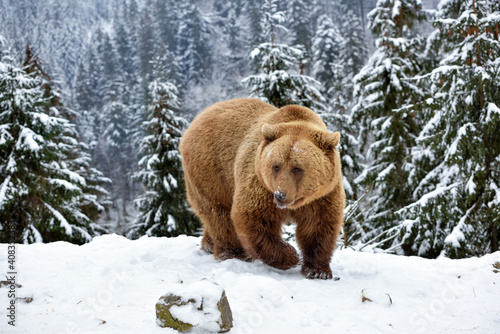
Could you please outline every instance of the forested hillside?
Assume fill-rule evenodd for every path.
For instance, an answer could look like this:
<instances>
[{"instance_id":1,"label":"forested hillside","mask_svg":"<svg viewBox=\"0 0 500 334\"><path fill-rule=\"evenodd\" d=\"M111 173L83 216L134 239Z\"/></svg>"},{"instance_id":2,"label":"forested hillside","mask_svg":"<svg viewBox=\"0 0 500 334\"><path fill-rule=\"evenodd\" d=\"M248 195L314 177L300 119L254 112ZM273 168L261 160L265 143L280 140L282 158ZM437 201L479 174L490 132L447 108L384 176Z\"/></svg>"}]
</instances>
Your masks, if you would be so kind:
<instances>
[{"instance_id":1,"label":"forested hillside","mask_svg":"<svg viewBox=\"0 0 500 334\"><path fill-rule=\"evenodd\" d=\"M500 107L500 4L487 0L454 0L432 1L408 0L310 0L234 0L190 1L156 0L58 1L0 0L0 121L0 214L2 222L19 221L19 240L25 242L65 240L81 243L98 234L114 231L134 239L142 235L174 236L182 233L195 234L200 226L185 203L181 166L177 146L182 133L196 114L214 102L236 97L256 97L278 106L294 103L306 106L320 114L330 129L340 131L344 181L348 202L344 232L344 246L359 249L377 248L406 255L464 257L498 251L500 229ZM53 200L38 195L56 188ZM25 214L12 213L15 206L26 207ZM38 147L27 143L27 128ZM33 172L28 180L21 171ZM25 94L20 104L18 92Z\"/></svg>"}]
</instances>

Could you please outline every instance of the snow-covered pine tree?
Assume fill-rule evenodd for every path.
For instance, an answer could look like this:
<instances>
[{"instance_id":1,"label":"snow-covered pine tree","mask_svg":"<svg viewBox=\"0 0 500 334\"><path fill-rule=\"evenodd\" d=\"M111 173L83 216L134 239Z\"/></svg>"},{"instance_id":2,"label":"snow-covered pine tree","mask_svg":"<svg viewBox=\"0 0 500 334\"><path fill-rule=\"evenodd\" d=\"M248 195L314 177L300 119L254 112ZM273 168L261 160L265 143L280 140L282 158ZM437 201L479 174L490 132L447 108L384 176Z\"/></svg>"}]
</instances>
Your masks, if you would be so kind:
<instances>
[{"instance_id":1,"label":"snow-covered pine tree","mask_svg":"<svg viewBox=\"0 0 500 334\"><path fill-rule=\"evenodd\" d=\"M64 119L58 109L53 104L59 100L51 96L44 96L51 89L36 70L28 74L33 62L27 61L26 69L15 66L10 58L4 55L0 61L0 181L0 220L2 227L0 231L0 242L10 242L6 224L13 223L15 227L15 242L20 243L48 242L62 240L81 244L90 241L93 235L98 234L98 229L85 214L82 205L86 199L85 195L86 179L73 169L75 160L68 154L80 151L75 135L75 128L68 120Z\"/></svg>"},{"instance_id":2,"label":"snow-covered pine tree","mask_svg":"<svg viewBox=\"0 0 500 334\"><path fill-rule=\"evenodd\" d=\"M64 134L58 139L53 139L60 146L61 152L65 155L63 159L69 170L77 173L86 181L82 186L81 202L79 204L82 213L94 222L105 209L105 207L111 204L108 193L102 186L111 183L111 180L103 176L102 172L91 166L91 157L89 151L88 145L80 140L76 127L66 127ZM64 106L62 100L60 92L50 77L44 70L38 56L34 54L28 44L25 53L25 59L22 67L27 74L36 79L40 79L43 93L45 113L49 115L59 117L74 122L78 115L76 112ZM101 227L93 223L90 226L97 234L107 232Z\"/></svg>"},{"instance_id":3,"label":"snow-covered pine tree","mask_svg":"<svg viewBox=\"0 0 500 334\"><path fill-rule=\"evenodd\" d=\"M411 253L426 257L435 257L442 255L453 258L478 256L499 250L500 224L500 41L500 3L486 0L450 0L441 3L438 11L437 28L431 40L441 46L439 51L444 57L438 67L421 79L420 85L431 86L431 93L423 110L426 123L417 140L417 145L412 152L414 168L411 176L417 185L414 193L414 201L401 211L406 232L402 240Z\"/></svg>"},{"instance_id":4,"label":"snow-covered pine tree","mask_svg":"<svg viewBox=\"0 0 500 334\"><path fill-rule=\"evenodd\" d=\"M177 34L179 22L179 18L178 7L179 2L172 0L157 0L154 5L155 25L154 29L158 32L159 42L167 46L167 50L176 50L177 44Z\"/></svg>"},{"instance_id":5,"label":"snow-covered pine tree","mask_svg":"<svg viewBox=\"0 0 500 334\"><path fill-rule=\"evenodd\" d=\"M125 89L123 82L119 81L112 81L106 99L106 104L103 110L106 126L102 135L102 139L105 146L103 149L109 168L108 172L114 181L113 194L113 200L116 207L119 199L121 203L121 217L118 219L116 228L118 232L127 228L128 222L126 217L128 216L127 205L129 198L129 192L131 187L130 180L130 174L132 165L130 161L134 155L132 135L131 127L133 126L133 120L127 104L123 102Z\"/></svg>"},{"instance_id":6,"label":"snow-covered pine tree","mask_svg":"<svg viewBox=\"0 0 500 334\"><path fill-rule=\"evenodd\" d=\"M262 30L261 19L261 6L259 1L249 0L247 3L246 10L249 22L249 46L255 47L264 42Z\"/></svg>"},{"instance_id":7,"label":"snow-covered pine tree","mask_svg":"<svg viewBox=\"0 0 500 334\"><path fill-rule=\"evenodd\" d=\"M88 69L88 64L86 64L86 61L82 60L79 65L76 74L74 85L74 92L75 96L74 99L76 103L82 110L84 109L88 110L94 103L95 99L94 88L90 83L90 77Z\"/></svg>"},{"instance_id":8,"label":"snow-covered pine tree","mask_svg":"<svg viewBox=\"0 0 500 334\"><path fill-rule=\"evenodd\" d=\"M178 106L177 96L178 92L176 87L170 82L157 78L149 85L152 101L148 106L149 118L143 124L146 134L141 143L141 153L142 157L139 162L139 171L135 173L133 177L144 185L145 192L135 200L137 206L140 212L128 234L128 238L137 238L142 235L155 236L176 236L182 234L195 234L200 226L189 209L185 197L185 188L183 178L181 158L178 147L183 130L187 125L187 121L176 114L175 110Z\"/></svg>"},{"instance_id":9,"label":"snow-covered pine tree","mask_svg":"<svg viewBox=\"0 0 500 334\"><path fill-rule=\"evenodd\" d=\"M151 75L152 69L152 61L154 56L156 35L155 34L154 26L152 21L152 17L147 8L141 13L141 15L138 32L137 51L139 66L139 79L141 92L140 93L143 105L149 101L148 90L148 84L152 79Z\"/></svg>"},{"instance_id":10,"label":"snow-covered pine tree","mask_svg":"<svg viewBox=\"0 0 500 334\"><path fill-rule=\"evenodd\" d=\"M118 69L116 52L113 45L112 41L108 33L102 33L102 35L98 35L99 40L100 39L98 47L98 55L100 62L100 69L102 72L101 80L102 80L101 84L104 91L107 91L111 82L115 79L117 69ZM100 29L96 33L101 34Z\"/></svg>"},{"instance_id":11,"label":"snow-covered pine tree","mask_svg":"<svg viewBox=\"0 0 500 334\"><path fill-rule=\"evenodd\" d=\"M212 68L219 70L213 71L207 86L207 83L203 84L211 93L206 95L204 104L245 94L240 84L241 79L248 73L247 48L249 41L247 33L247 18L242 15L244 2L241 0L215 0L213 6L214 15L211 20L211 33L222 43L218 43L217 48L212 50L213 58ZM198 111L200 103L190 103L193 107L189 108Z\"/></svg>"},{"instance_id":12,"label":"snow-covered pine tree","mask_svg":"<svg viewBox=\"0 0 500 334\"><path fill-rule=\"evenodd\" d=\"M120 73L129 87L132 87L138 78L136 77L138 65L138 57L137 50L133 44L136 39L135 22L131 22L127 21L128 17L128 9L126 3L115 13L113 24L115 35L114 40L116 53L118 58L118 64L120 67ZM147 31L147 33L151 33L151 31Z\"/></svg>"},{"instance_id":13,"label":"snow-covered pine tree","mask_svg":"<svg viewBox=\"0 0 500 334\"><path fill-rule=\"evenodd\" d=\"M341 154L344 177L344 187L349 198L356 199L359 192L355 184L354 179L361 172L361 168L360 164L364 157L359 153L360 149L360 143L357 137L359 133L359 123L353 120L351 111L355 103L353 96L353 78L359 72L366 62L367 56L367 47L364 34L360 20L353 8L352 2L347 1L343 1L336 12L337 21L342 22L339 29L341 37L336 59L330 64L332 73L331 73L333 80L331 86L327 87L326 95L330 98L330 103L334 112L333 119L338 118L336 122L338 130L342 133L341 150ZM363 192L368 188L365 184Z\"/></svg>"},{"instance_id":14,"label":"snow-covered pine tree","mask_svg":"<svg viewBox=\"0 0 500 334\"><path fill-rule=\"evenodd\" d=\"M263 7L264 13L262 23L263 31L268 41L257 46L250 54L251 60L256 60L261 73L247 77L241 81L250 91L250 95L261 99L278 107L290 104L297 104L312 108L318 111L324 109L323 102L325 101L319 89L320 83L313 78L303 74L303 62L305 58L305 51L303 46L299 45L293 47L286 44L276 44L278 29L284 29L283 24L285 17L285 13L277 11L277 0L267 0Z\"/></svg>"},{"instance_id":15,"label":"snow-covered pine tree","mask_svg":"<svg viewBox=\"0 0 500 334\"><path fill-rule=\"evenodd\" d=\"M315 78L322 84L321 91L325 97L330 98L328 93L333 91L332 87L336 87L339 85L335 82L339 80L334 65L338 60L340 45L342 41L342 37L339 30L330 17L329 15L323 14L318 18L318 26L312 41L312 54L313 62L312 71Z\"/></svg>"},{"instance_id":16,"label":"snow-covered pine tree","mask_svg":"<svg viewBox=\"0 0 500 334\"><path fill-rule=\"evenodd\" d=\"M322 84L322 94L326 96L329 103L326 111L321 115L325 122L331 130L339 131L342 136L340 147L343 175L343 183L346 194L346 216L344 228L344 244L351 244L356 243L358 239L363 238L365 234L360 225L361 213L362 209L360 205L366 194L358 198L367 188L359 189L354 180L359 174L361 170L360 162L364 160L363 156L359 153L360 142L357 138L359 131L357 122L354 122L351 113L353 102L352 94L353 88L352 80L364 64L366 53L366 45L360 21L352 9L352 2L344 1L333 12L334 21L329 15L323 14L317 20L317 29L313 41L313 72L315 76ZM338 27L334 22L338 22Z\"/></svg>"},{"instance_id":17,"label":"snow-covered pine tree","mask_svg":"<svg viewBox=\"0 0 500 334\"><path fill-rule=\"evenodd\" d=\"M313 30L314 30L312 18L316 2L315 0L293 0L291 1L287 1L289 22L288 26L294 35L293 44L296 45L303 45L305 49L307 58L310 58L311 54L311 40L314 34Z\"/></svg>"},{"instance_id":18,"label":"snow-covered pine tree","mask_svg":"<svg viewBox=\"0 0 500 334\"><path fill-rule=\"evenodd\" d=\"M337 90L340 93L333 92L329 92L340 104L345 105L351 104L353 91L353 79L355 75L359 73L361 69L365 64L368 53L364 30L361 23L361 20L354 10L348 5L344 3L339 7L339 15L342 19L342 23L340 27L340 33L342 37L338 52L338 57L334 68L336 72L333 76L340 78L340 85Z\"/></svg>"},{"instance_id":19,"label":"snow-covered pine tree","mask_svg":"<svg viewBox=\"0 0 500 334\"><path fill-rule=\"evenodd\" d=\"M198 7L193 0L187 0L179 6L179 12L181 17L179 27L177 34L178 38L177 45L177 54L182 73L185 79L184 86L190 83L195 84L201 83L202 79L210 78L210 74L212 55L209 45L209 28L207 22L200 12Z\"/></svg>"},{"instance_id":20,"label":"snow-covered pine tree","mask_svg":"<svg viewBox=\"0 0 500 334\"><path fill-rule=\"evenodd\" d=\"M227 31L228 41L227 45L231 55L233 64L235 61L236 63L243 58L240 50L242 49L242 41L240 35L241 31L241 27L239 26L237 21L238 17L237 13L240 8L236 7L237 6L236 2L230 2L230 7L228 12L227 23Z\"/></svg>"},{"instance_id":21,"label":"snow-covered pine tree","mask_svg":"<svg viewBox=\"0 0 500 334\"><path fill-rule=\"evenodd\" d=\"M375 182L374 190L364 223L375 235L397 226L398 221L395 212L411 202L411 190L408 184L407 164L409 160L409 152L418 133L417 121L412 113L406 109L422 95L421 90L410 79L420 71L419 44L420 40L413 28L415 23L424 18L420 0L379 0L376 7L368 15L370 29L378 38L376 42L377 49L354 79L354 93L357 103L353 108L353 115L363 126L361 134L362 148L369 143L366 154L367 164L363 171L355 181L366 188ZM368 238L373 236L368 232Z\"/></svg>"},{"instance_id":22,"label":"snow-covered pine tree","mask_svg":"<svg viewBox=\"0 0 500 334\"><path fill-rule=\"evenodd\" d=\"M88 171L88 180L87 184L94 184L93 178L97 180L102 178L107 189L112 189L109 185L110 179L104 177L100 171L104 171L108 177L112 177L111 168L108 155L106 142L102 134L108 122L102 122L105 117L102 112L105 101L106 88L108 89L110 79L106 77L103 70L104 64L100 57L102 56L102 45L98 43L95 45L88 45L85 57L82 60L76 75L74 87L74 107L79 114L75 121L78 129L80 143L84 152L90 153L90 165L93 166ZM97 36L103 37L99 28L96 33Z\"/></svg>"},{"instance_id":23,"label":"snow-covered pine tree","mask_svg":"<svg viewBox=\"0 0 500 334\"><path fill-rule=\"evenodd\" d=\"M248 65L246 59L246 52L244 35L245 31L241 25L242 21L238 13L242 11L239 2L234 0L229 2L229 7L227 13L227 17L224 22L225 26L225 35L228 37L223 39L227 41L227 51L222 60L224 62L219 65L223 68L224 78L223 82L224 84L227 80L228 90L233 92L238 89L238 83L248 70Z\"/></svg>"},{"instance_id":24,"label":"snow-covered pine tree","mask_svg":"<svg viewBox=\"0 0 500 334\"><path fill-rule=\"evenodd\" d=\"M50 21L52 30L50 36L46 35L43 37L52 39L46 43L51 45L50 51L45 55L54 59L64 59L64 61L52 61L52 72L59 78L66 83L68 88L72 88L74 73L75 75L79 62L77 58L81 51L82 44L76 36L81 36L80 27L75 20L60 20L61 17L77 17L77 10L71 3L55 3L51 4L51 9L55 19ZM38 23L37 26L42 24ZM39 22L42 20L36 20Z\"/></svg>"}]
</instances>

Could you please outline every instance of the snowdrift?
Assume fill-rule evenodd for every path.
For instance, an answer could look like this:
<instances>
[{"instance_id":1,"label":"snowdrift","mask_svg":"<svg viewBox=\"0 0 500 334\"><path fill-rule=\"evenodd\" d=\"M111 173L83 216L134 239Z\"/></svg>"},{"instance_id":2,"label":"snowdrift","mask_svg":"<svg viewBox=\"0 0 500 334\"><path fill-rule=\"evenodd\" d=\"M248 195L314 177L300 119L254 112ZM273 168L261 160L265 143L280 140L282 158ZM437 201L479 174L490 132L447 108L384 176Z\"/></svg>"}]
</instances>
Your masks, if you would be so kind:
<instances>
[{"instance_id":1,"label":"snowdrift","mask_svg":"<svg viewBox=\"0 0 500 334\"><path fill-rule=\"evenodd\" d=\"M500 274L494 265L500 263L500 252L477 258L458 260L441 259L429 260L421 258L356 252L349 250L337 250L332 261L333 274L341 278L337 281L307 280L300 275L299 268L286 271L275 270L258 261L249 263L236 260L220 262L199 249L200 238L182 236L175 238L143 238L133 241L117 235L95 237L92 242L82 246L61 242L46 244L18 245L16 251L17 283L23 286L15 288L17 297L33 297L32 302L16 300L16 327L8 325L8 287L0 287L0 333L177 333L171 329L159 327L155 321L155 304L166 291L180 283L190 283L206 278L219 284L226 292L234 316L234 326L230 333L451 333L466 331L477 333L496 333L500 327ZM0 267L8 273L7 244L0 246Z\"/></svg>"}]
</instances>

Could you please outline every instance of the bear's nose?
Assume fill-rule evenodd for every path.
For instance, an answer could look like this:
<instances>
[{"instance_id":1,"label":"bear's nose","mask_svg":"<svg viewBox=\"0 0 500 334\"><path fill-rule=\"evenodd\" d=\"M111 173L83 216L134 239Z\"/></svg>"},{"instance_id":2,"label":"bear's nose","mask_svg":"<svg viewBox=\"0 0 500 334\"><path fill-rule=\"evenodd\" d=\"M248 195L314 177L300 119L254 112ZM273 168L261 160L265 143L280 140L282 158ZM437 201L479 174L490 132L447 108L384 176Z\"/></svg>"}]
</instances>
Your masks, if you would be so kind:
<instances>
[{"instance_id":1,"label":"bear's nose","mask_svg":"<svg viewBox=\"0 0 500 334\"><path fill-rule=\"evenodd\" d=\"M287 195L283 193L278 191L275 191L274 194L274 198L280 203L281 203L285 200L286 196Z\"/></svg>"}]
</instances>

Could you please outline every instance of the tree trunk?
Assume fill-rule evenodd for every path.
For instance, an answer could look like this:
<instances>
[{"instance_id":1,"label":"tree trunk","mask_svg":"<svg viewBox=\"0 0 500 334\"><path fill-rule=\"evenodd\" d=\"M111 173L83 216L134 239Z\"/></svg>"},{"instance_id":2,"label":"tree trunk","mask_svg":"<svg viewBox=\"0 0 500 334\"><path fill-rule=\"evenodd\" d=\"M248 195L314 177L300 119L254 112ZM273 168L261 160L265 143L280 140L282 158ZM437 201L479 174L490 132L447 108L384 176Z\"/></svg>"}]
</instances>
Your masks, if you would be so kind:
<instances>
[{"instance_id":1,"label":"tree trunk","mask_svg":"<svg viewBox=\"0 0 500 334\"><path fill-rule=\"evenodd\" d=\"M120 186L122 202L122 207L123 217L127 217L128 215L126 208L126 186L125 181L126 183L126 178L124 175L124 171L122 167L120 170Z\"/></svg>"},{"instance_id":2,"label":"tree trunk","mask_svg":"<svg viewBox=\"0 0 500 334\"><path fill-rule=\"evenodd\" d=\"M495 224L496 222L491 223L493 224L491 228L491 251L492 253L497 251L499 250L498 239L498 230L496 225Z\"/></svg>"},{"instance_id":3,"label":"tree trunk","mask_svg":"<svg viewBox=\"0 0 500 334\"><path fill-rule=\"evenodd\" d=\"M363 32L366 33L365 21L364 8L364 0L359 0L359 12L362 24Z\"/></svg>"}]
</instances>

